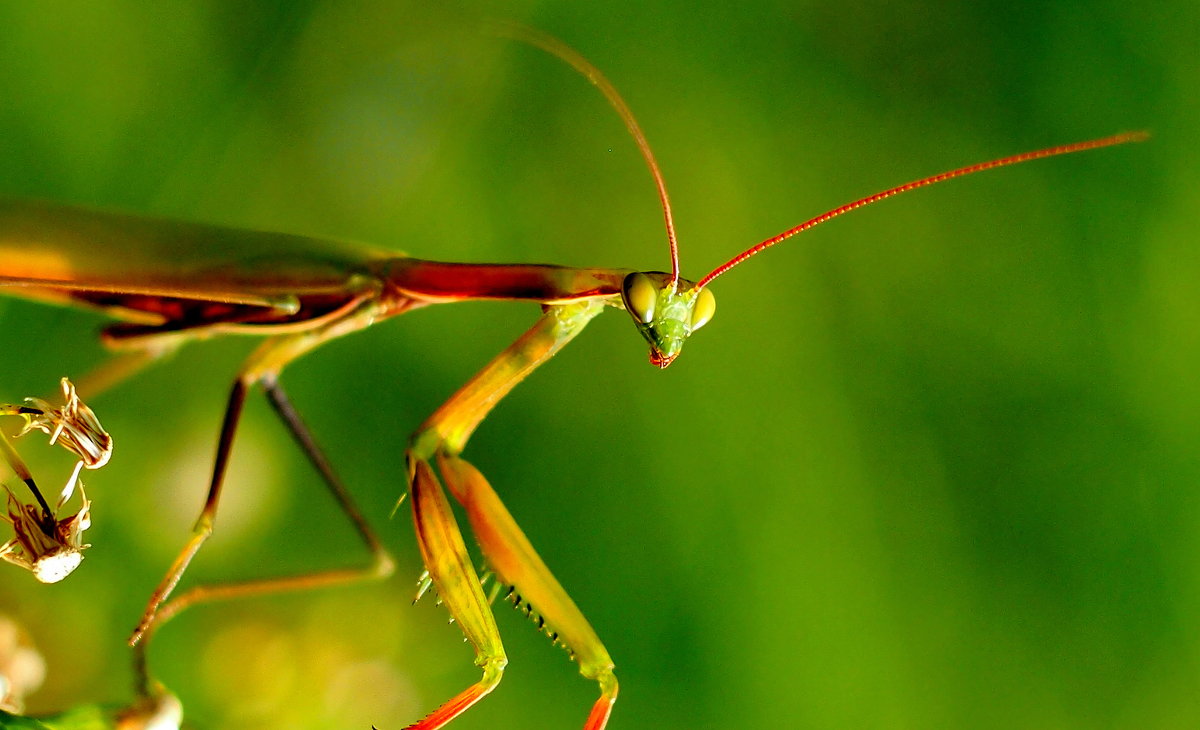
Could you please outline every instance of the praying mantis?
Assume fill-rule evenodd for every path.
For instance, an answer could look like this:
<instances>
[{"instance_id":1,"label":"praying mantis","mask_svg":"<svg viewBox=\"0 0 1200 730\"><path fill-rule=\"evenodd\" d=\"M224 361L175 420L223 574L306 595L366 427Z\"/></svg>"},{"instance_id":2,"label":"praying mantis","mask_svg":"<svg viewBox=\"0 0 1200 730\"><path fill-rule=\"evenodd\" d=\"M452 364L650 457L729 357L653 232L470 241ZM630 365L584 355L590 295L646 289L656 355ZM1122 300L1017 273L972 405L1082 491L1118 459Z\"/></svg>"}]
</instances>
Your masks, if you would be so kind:
<instances>
[{"instance_id":1,"label":"praying mantis","mask_svg":"<svg viewBox=\"0 0 1200 730\"><path fill-rule=\"evenodd\" d=\"M584 677L597 682L600 693L585 721L584 730L604 729L618 694L614 663L595 631L531 545L483 475L461 456L475 428L514 387L557 353L606 308L624 309L649 347L650 364L665 369L679 356L686 340L711 320L716 310L711 283L752 256L832 218L895 195L983 170L1141 140L1142 133L1127 133L1000 158L913 181L839 206L751 247L694 281L683 277L665 180L636 119L609 81L580 55L549 36L525 29L516 35L566 61L599 88L627 126L652 175L663 211L670 262L670 272L532 265L448 263L405 257L385 249L319 239L154 220L46 203L0 202L0 281L5 293L72 306L98 308L121 321L104 330L104 343L124 353L82 385L94 394L191 341L229 334L266 338L239 370L229 395L207 497L193 533L153 593L133 637L142 646L163 622L195 602L385 577L393 564L283 390L279 378L287 364L329 341L397 315L436 304L476 300L514 300L538 303L544 312L534 325L472 378L417 428L406 451L406 480L418 545L427 572L421 588L433 588L474 648L482 678L410 727L426 730L443 727L496 688L508 661L490 607L499 593L523 608L554 641L567 647ZM177 597L174 591L192 559L211 534L242 409L249 393L258 386L323 478L374 558L368 567L236 584L195 587ZM495 583L488 590L474 565L445 490L463 507Z\"/></svg>"}]
</instances>

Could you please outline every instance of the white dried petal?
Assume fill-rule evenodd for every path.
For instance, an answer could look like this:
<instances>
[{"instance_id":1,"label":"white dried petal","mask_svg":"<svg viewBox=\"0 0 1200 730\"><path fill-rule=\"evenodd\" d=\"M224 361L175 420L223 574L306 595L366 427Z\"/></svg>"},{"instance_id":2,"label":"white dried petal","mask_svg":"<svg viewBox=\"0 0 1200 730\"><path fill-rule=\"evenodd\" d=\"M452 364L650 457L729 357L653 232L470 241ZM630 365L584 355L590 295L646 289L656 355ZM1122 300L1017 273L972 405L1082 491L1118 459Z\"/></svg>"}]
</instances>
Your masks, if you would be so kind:
<instances>
[{"instance_id":1,"label":"white dried petal","mask_svg":"<svg viewBox=\"0 0 1200 730\"><path fill-rule=\"evenodd\" d=\"M72 497L78 482L80 472L84 465L83 459L75 463L76 464L71 475L60 494L59 498L56 504L56 509L61 509L66 502Z\"/></svg>"},{"instance_id":2,"label":"white dried petal","mask_svg":"<svg viewBox=\"0 0 1200 730\"><path fill-rule=\"evenodd\" d=\"M82 553L77 549L65 548L56 553L42 557L34 563L31 570L34 576L38 581L48 584L59 582L75 570L82 561L83 557Z\"/></svg>"}]
</instances>

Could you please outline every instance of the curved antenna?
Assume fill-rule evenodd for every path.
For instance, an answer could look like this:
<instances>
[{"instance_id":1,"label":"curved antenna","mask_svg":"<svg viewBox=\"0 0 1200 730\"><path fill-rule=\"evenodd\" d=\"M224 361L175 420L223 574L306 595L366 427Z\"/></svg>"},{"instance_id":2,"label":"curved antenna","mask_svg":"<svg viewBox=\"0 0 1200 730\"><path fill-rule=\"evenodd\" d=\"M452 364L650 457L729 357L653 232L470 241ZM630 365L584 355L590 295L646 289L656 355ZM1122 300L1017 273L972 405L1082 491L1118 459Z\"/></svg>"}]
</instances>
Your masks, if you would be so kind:
<instances>
[{"instance_id":1,"label":"curved antenna","mask_svg":"<svg viewBox=\"0 0 1200 730\"><path fill-rule=\"evenodd\" d=\"M547 52L568 64L598 88L621 118L637 145L653 177L662 206L670 253L672 272L670 284L674 287L679 277L679 264L678 249L672 213L664 178L648 143L634 115L610 81L593 65L575 50L556 38L538 30L514 23L505 22L494 24L494 32L499 35L527 43Z\"/></svg>"},{"instance_id":2,"label":"curved antenna","mask_svg":"<svg viewBox=\"0 0 1200 730\"><path fill-rule=\"evenodd\" d=\"M727 271L764 250L795 235L848 212L899 194L973 173L1048 157L1095 149L1132 142L1140 142L1149 138L1149 133L1142 131L1122 133L1102 138L1037 150L959 168L910 182L860 199L832 209L762 242L744 251L710 272L696 284L695 290L699 290Z\"/></svg>"}]
</instances>

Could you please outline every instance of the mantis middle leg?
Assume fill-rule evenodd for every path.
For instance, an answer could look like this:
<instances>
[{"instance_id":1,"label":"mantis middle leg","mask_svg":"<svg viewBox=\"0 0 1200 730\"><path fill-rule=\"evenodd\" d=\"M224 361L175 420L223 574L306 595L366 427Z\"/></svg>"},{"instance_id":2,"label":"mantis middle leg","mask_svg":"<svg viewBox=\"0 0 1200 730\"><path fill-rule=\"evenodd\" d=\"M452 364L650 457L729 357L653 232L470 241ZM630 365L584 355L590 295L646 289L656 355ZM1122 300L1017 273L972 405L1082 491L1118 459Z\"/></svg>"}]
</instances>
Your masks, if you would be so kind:
<instances>
[{"instance_id":1,"label":"mantis middle leg","mask_svg":"<svg viewBox=\"0 0 1200 730\"><path fill-rule=\"evenodd\" d=\"M209 491L191 536L151 596L143 616L129 641L137 646L139 681L145 685L148 679L145 669L145 641L160 626L182 610L197 603L287 591L311 589L387 577L394 571L394 563L286 395L278 381L278 374L287 363L334 337L356 327L357 319L350 319L319 330L286 335L268 340L253 353L241 370L231 390L218 442ZM294 576L286 576L222 584L196 586L173 600L167 601L191 561L212 532L229 458L247 393L254 385L261 385L274 410L320 475L324 483L372 555L370 564L362 567L329 570ZM370 323L369 311L362 321Z\"/></svg>"}]
</instances>

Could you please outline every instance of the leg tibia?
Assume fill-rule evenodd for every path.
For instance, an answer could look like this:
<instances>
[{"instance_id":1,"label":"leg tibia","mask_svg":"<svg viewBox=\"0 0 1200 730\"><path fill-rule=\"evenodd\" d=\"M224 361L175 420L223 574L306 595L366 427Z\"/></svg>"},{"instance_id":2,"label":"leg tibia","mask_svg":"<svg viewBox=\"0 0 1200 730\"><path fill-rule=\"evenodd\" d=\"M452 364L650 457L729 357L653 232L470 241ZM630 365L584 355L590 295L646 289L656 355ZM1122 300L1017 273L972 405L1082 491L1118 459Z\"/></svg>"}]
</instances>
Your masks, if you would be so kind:
<instances>
[{"instance_id":1,"label":"leg tibia","mask_svg":"<svg viewBox=\"0 0 1200 730\"><path fill-rule=\"evenodd\" d=\"M618 683L611 671L601 675L598 679L601 689L601 696L594 705L584 726L584 730L604 730L618 694Z\"/></svg>"},{"instance_id":2,"label":"leg tibia","mask_svg":"<svg viewBox=\"0 0 1200 730\"><path fill-rule=\"evenodd\" d=\"M501 658L485 664L483 668L484 674L480 681L468 688L445 703L420 721L407 727L406 730L438 730L468 709L494 689L500 681L505 663Z\"/></svg>"}]
</instances>

